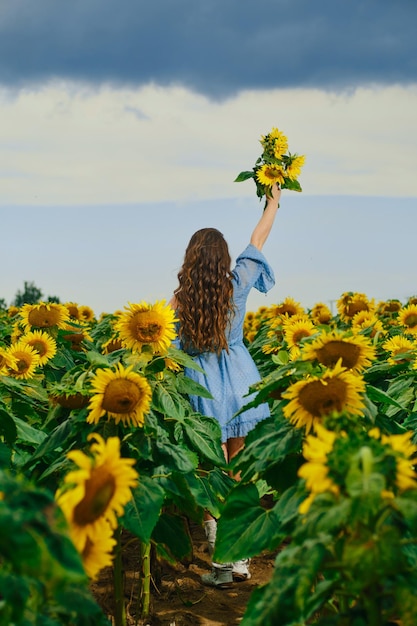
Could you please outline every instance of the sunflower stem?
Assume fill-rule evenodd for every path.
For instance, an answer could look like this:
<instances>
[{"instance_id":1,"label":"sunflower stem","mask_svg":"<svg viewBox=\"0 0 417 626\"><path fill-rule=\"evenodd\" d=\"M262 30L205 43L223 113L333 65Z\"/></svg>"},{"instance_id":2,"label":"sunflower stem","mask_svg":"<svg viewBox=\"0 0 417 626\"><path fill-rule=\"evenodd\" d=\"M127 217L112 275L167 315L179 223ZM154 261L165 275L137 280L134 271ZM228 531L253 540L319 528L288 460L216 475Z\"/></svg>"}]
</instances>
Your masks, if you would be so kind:
<instances>
[{"instance_id":1,"label":"sunflower stem","mask_svg":"<svg viewBox=\"0 0 417 626\"><path fill-rule=\"evenodd\" d=\"M119 525L115 532L115 537L117 541L115 552L115 556L113 568L114 588L114 602L115 606L114 619L114 626L126 626L126 613L124 599L123 579L122 556L121 533L121 528Z\"/></svg>"},{"instance_id":2,"label":"sunflower stem","mask_svg":"<svg viewBox=\"0 0 417 626\"><path fill-rule=\"evenodd\" d=\"M142 618L149 616L150 606L150 593L151 575L150 556L151 546L150 542L148 543L142 543L141 546L142 568L142 572L143 576L142 581Z\"/></svg>"}]
</instances>

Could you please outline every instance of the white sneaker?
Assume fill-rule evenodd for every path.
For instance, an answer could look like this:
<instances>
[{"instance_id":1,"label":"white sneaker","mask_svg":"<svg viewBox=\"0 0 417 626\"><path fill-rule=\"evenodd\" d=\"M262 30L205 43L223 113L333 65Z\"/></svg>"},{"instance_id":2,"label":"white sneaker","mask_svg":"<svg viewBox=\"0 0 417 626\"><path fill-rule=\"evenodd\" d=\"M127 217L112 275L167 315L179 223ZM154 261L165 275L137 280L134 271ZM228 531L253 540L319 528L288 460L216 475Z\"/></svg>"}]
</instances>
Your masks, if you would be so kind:
<instances>
[{"instance_id":1,"label":"white sneaker","mask_svg":"<svg viewBox=\"0 0 417 626\"><path fill-rule=\"evenodd\" d=\"M250 579L251 575L249 569L250 559L243 559L233 563L232 572L232 577L235 582L242 582Z\"/></svg>"},{"instance_id":2,"label":"white sneaker","mask_svg":"<svg viewBox=\"0 0 417 626\"><path fill-rule=\"evenodd\" d=\"M207 574L202 574L201 579L202 583L205 585L221 589L228 589L233 587L233 577L231 568L221 568L213 567L211 572Z\"/></svg>"}]
</instances>

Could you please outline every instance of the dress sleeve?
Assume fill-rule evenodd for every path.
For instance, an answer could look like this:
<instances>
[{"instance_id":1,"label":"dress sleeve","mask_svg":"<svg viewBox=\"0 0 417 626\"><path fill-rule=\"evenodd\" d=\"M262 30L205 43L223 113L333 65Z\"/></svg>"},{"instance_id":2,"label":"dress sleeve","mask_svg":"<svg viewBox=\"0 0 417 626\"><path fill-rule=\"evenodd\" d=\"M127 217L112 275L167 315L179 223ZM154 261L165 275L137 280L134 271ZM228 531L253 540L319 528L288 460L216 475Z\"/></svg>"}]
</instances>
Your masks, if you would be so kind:
<instances>
[{"instance_id":1,"label":"dress sleeve","mask_svg":"<svg viewBox=\"0 0 417 626\"><path fill-rule=\"evenodd\" d=\"M267 293L275 284L274 272L262 252L258 250L255 246L249 244L244 251L240 254L236 260L236 264L233 272L237 285L244 290L248 290L253 287L263 293Z\"/></svg>"}]
</instances>

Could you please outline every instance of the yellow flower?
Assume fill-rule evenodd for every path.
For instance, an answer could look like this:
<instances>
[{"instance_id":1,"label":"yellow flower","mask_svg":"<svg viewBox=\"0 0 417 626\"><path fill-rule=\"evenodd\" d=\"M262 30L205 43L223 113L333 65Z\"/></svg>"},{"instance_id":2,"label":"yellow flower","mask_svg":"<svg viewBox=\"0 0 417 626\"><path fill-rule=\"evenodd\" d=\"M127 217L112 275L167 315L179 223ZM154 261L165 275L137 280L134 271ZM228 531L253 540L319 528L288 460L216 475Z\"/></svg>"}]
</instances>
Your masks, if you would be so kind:
<instances>
[{"instance_id":1,"label":"yellow flower","mask_svg":"<svg viewBox=\"0 0 417 626\"><path fill-rule=\"evenodd\" d=\"M29 379L33 377L39 364L39 355L35 349L28 345L25 345L20 341L11 345L7 353L13 358L13 365L9 366L8 371L8 375L17 379Z\"/></svg>"},{"instance_id":2,"label":"yellow flower","mask_svg":"<svg viewBox=\"0 0 417 626\"><path fill-rule=\"evenodd\" d=\"M69 317L68 309L63 305L52 303L41 303L37 304L26 304L21 307L20 315L25 328L50 328L54 327L63 328Z\"/></svg>"},{"instance_id":3,"label":"yellow flower","mask_svg":"<svg viewBox=\"0 0 417 626\"><path fill-rule=\"evenodd\" d=\"M399 310L398 319L398 323L404 327L405 332L412 334L417 334L417 304L411 304Z\"/></svg>"},{"instance_id":4,"label":"yellow flower","mask_svg":"<svg viewBox=\"0 0 417 626\"><path fill-rule=\"evenodd\" d=\"M375 349L371 343L366 337L359 335L350 336L340 331L332 331L328 333L324 332L316 339L303 345L302 352L302 356L304 360L316 360L327 367L333 367L341 360L342 366L348 369L352 369L357 371L361 371L369 366L376 356Z\"/></svg>"},{"instance_id":5,"label":"yellow flower","mask_svg":"<svg viewBox=\"0 0 417 626\"><path fill-rule=\"evenodd\" d=\"M287 152L288 148L288 140L282 131L279 131L277 127L273 127L271 131L266 135L261 137L260 143L263 147L265 152L277 159L281 159L283 155Z\"/></svg>"},{"instance_id":6,"label":"yellow flower","mask_svg":"<svg viewBox=\"0 0 417 626\"><path fill-rule=\"evenodd\" d=\"M23 335L20 340L22 345L27 345L33 348L39 354L39 365L42 366L55 356L57 349L56 341L45 331L35 330L36 331L31 331Z\"/></svg>"},{"instance_id":7,"label":"yellow flower","mask_svg":"<svg viewBox=\"0 0 417 626\"><path fill-rule=\"evenodd\" d=\"M78 307L78 309L79 319L84 322L87 323L92 322L94 319L94 313L93 309L88 306L84 305L82 305Z\"/></svg>"},{"instance_id":8,"label":"yellow flower","mask_svg":"<svg viewBox=\"0 0 417 626\"><path fill-rule=\"evenodd\" d=\"M284 176L285 172L282 166L277 164L264 164L257 170L256 175L257 180L262 184L269 187L276 183L280 184L280 185L284 183Z\"/></svg>"},{"instance_id":9,"label":"yellow flower","mask_svg":"<svg viewBox=\"0 0 417 626\"><path fill-rule=\"evenodd\" d=\"M268 310L268 318L283 317L283 316L288 317L296 316L304 314L304 309L301 304L296 301L291 297L287 297L280 303L271 306Z\"/></svg>"},{"instance_id":10,"label":"yellow flower","mask_svg":"<svg viewBox=\"0 0 417 626\"><path fill-rule=\"evenodd\" d=\"M388 300L379 302L377 308L378 313L384 315L388 314L388 315L397 313L403 307L400 301L396 299L390 299Z\"/></svg>"},{"instance_id":11,"label":"yellow flower","mask_svg":"<svg viewBox=\"0 0 417 626\"><path fill-rule=\"evenodd\" d=\"M331 311L328 306L323 303L319 302L313 306L311 312L311 316L315 324L326 324L330 322L333 316Z\"/></svg>"},{"instance_id":12,"label":"yellow flower","mask_svg":"<svg viewBox=\"0 0 417 626\"><path fill-rule=\"evenodd\" d=\"M375 427L368 432L368 435L379 440L385 445L389 445L395 455L396 467L396 472L395 483L400 492L410 489L417 489L417 478L413 464L413 460L417 452L417 446L411 442L414 432L408 431L402 434L392 435L381 435L380 429Z\"/></svg>"},{"instance_id":13,"label":"yellow flower","mask_svg":"<svg viewBox=\"0 0 417 626\"><path fill-rule=\"evenodd\" d=\"M63 334L63 339L70 343L69 347L73 350L79 352L83 351L84 347L83 342L92 342L93 340L89 333L87 329L80 325L71 324L71 323L69 324L65 324L64 329L70 332Z\"/></svg>"},{"instance_id":14,"label":"yellow flower","mask_svg":"<svg viewBox=\"0 0 417 626\"><path fill-rule=\"evenodd\" d=\"M329 471L327 465L328 454L332 451L336 435L334 432L329 431L319 424L315 428L316 436L308 435L303 446L303 456L307 461L298 469L298 475L305 480L307 489L311 492L309 497L300 505L299 511L303 514L307 512L317 494L329 491L337 495L339 494L339 488L328 475Z\"/></svg>"},{"instance_id":15,"label":"yellow flower","mask_svg":"<svg viewBox=\"0 0 417 626\"><path fill-rule=\"evenodd\" d=\"M359 332L371 329L370 336L373 337L378 333L381 333L385 332L381 321L373 312L367 311L360 311L353 316L351 320L351 324L352 328L355 332Z\"/></svg>"},{"instance_id":16,"label":"yellow flower","mask_svg":"<svg viewBox=\"0 0 417 626\"><path fill-rule=\"evenodd\" d=\"M132 497L131 489L137 485L138 474L133 467L135 460L128 458L120 458L120 441L118 437L109 437L106 442L98 433L90 434L88 439L93 441L90 450L90 456L79 450L70 451L66 456L76 464L79 469L71 471L64 477L64 488L59 490L56 495L56 499L70 526L70 533L75 546L81 553L86 547L87 539L93 541L106 535L108 523L113 530L118 525L118 517L123 515L125 505Z\"/></svg>"},{"instance_id":17,"label":"yellow flower","mask_svg":"<svg viewBox=\"0 0 417 626\"><path fill-rule=\"evenodd\" d=\"M72 302L66 302L64 306L66 307L70 316L73 320L79 320L80 316L77 304Z\"/></svg>"},{"instance_id":18,"label":"yellow flower","mask_svg":"<svg viewBox=\"0 0 417 626\"><path fill-rule=\"evenodd\" d=\"M339 413L346 412L352 415L362 415L365 406L363 396L365 385L363 379L358 375L346 370L339 361L333 369L325 371L321 376L309 377L290 385L287 390L283 392L282 397L289 400L288 404L283 407L284 416L297 428L305 427L307 435L313 427L314 430L324 417L333 413Z\"/></svg>"},{"instance_id":19,"label":"yellow flower","mask_svg":"<svg viewBox=\"0 0 417 626\"><path fill-rule=\"evenodd\" d=\"M155 353L165 353L172 342L176 338L175 326L176 319L174 310L162 300L153 304L153 305L143 302L136 304L129 303L129 307L125 307L127 310L121 314L115 325L115 329L118 333L125 347L133 351L140 352L143 346L150 346Z\"/></svg>"},{"instance_id":20,"label":"yellow flower","mask_svg":"<svg viewBox=\"0 0 417 626\"><path fill-rule=\"evenodd\" d=\"M0 347L0 375L7 375L9 368L15 369L17 365L16 359L11 355L10 351L6 348Z\"/></svg>"},{"instance_id":21,"label":"yellow flower","mask_svg":"<svg viewBox=\"0 0 417 626\"><path fill-rule=\"evenodd\" d=\"M114 557L113 549L117 542L114 538L114 531L108 522L100 526L100 533L95 535L94 540L87 536L85 544L81 552L82 561L85 570L90 579L95 580L101 570L112 565Z\"/></svg>"},{"instance_id":22,"label":"yellow flower","mask_svg":"<svg viewBox=\"0 0 417 626\"><path fill-rule=\"evenodd\" d=\"M360 311L372 311L376 308L373 300L369 300L365 294L359 293L345 292L337 301L337 308L342 320L349 323L355 315Z\"/></svg>"},{"instance_id":23,"label":"yellow flower","mask_svg":"<svg viewBox=\"0 0 417 626\"><path fill-rule=\"evenodd\" d=\"M89 402L89 414L87 418L87 423L98 423L101 417L107 414L109 418L113 418L117 425L120 421L125 425L129 425L141 427L144 423L144 416L150 409L152 394L151 388L146 378L119 363L114 371L109 368L97 370L92 381L92 389L94 393Z\"/></svg>"},{"instance_id":24,"label":"yellow flower","mask_svg":"<svg viewBox=\"0 0 417 626\"><path fill-rule=\"evenodd\" d=\"M309 337L317 332L317 329L313 323L309 320L307 316L302 316L301 318L295 317L290 318L283 323L283 330L284 338L287 343L289 348L299 346L299 345L303 338Z\"/></svg>"},{"instance_id":25,"label":"yellow flower","mask_svg":"<svg viewBox=\"0 0 417 626\"><path fill-rule=\"evenodd\" d=\"M382 348L386 351L390 353L390 355L387 360L390 364L394 365L412 359L417 349L417 343L401 335L397 335L390 338L382 344Z\"/></svg>"},{"instance_id":26,"label":"yellow flower","mask_svg":"<svg viewBox=\"0 0 417 626\"><path fill-rule=\"evenodd\" d=\"M292 157L290 164L286 167L286 175L292 180L297 180L301 173L301 169L304 165L305 161L305 155L296 156Z\"/></svg>"}]
</instances>

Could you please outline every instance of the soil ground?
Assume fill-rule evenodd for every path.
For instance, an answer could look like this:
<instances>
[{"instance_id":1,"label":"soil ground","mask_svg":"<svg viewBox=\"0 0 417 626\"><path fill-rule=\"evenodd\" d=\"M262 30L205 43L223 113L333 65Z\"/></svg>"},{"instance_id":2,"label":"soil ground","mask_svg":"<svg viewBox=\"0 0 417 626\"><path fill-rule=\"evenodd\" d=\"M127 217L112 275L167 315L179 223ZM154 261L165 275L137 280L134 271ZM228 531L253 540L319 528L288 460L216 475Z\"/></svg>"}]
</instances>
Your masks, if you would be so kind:
<instances>
[{"instance_id":1,"label":"soil ground","mask_svg":"<svg viewBox=\"0 0 417 626\"><path fill-rule=\"evenodd\" d=\"M165 562L158 562L152 566L153 583L151 587L151 603L150 612L146 619L139 618L139 602L137 592L140 563L138 555L139 551L136 540L129 542L129 548L124 550L125 596L127 611L127 622L129 626L235 626L240 624L252 591L258 586L269 581L271 577L276 554L268 553L252 558L250 567L251 579L244 582L235 583L231 589L221 590L204 586L200 579L201 574L209 572L211 568L203 527L191 524L190 531L193 544L193 556L191 562L180 562L173 566ZM105 613L111 621L113 613L113 594L112 569L103 571L100 579L92 588L94 595Z\"/></svg>"}]
</instances>

